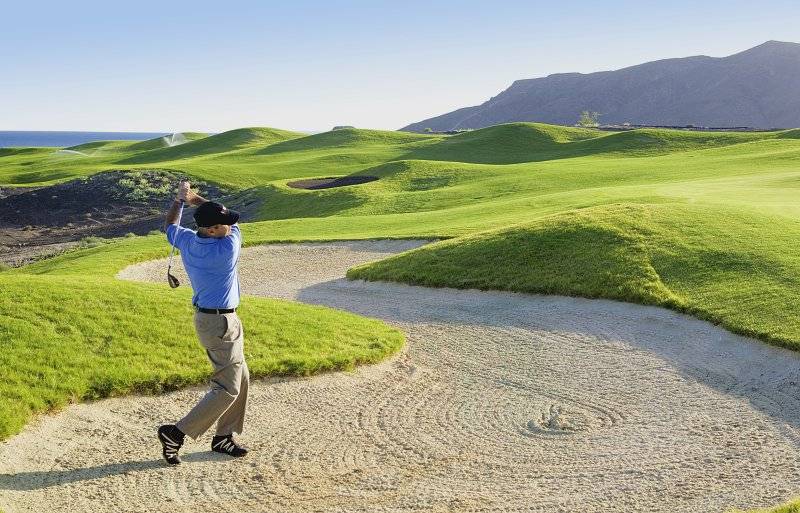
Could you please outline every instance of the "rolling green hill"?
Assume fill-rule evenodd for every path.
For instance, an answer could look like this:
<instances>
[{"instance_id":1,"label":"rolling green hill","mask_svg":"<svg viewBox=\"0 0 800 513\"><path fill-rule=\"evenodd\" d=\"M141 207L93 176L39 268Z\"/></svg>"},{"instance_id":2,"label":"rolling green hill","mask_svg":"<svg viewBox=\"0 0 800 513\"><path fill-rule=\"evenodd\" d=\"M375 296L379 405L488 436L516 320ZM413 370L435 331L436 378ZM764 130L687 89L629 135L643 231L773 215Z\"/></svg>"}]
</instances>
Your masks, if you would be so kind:
<instances>
[{"instance_id":1,"label":"rolling green hill","mask_svg":"<svg viewBox=\"0 0 800 513\"><path fill-rule=\"evenodd\" d=\"M185 159L218 153L230 152L253 146L264 146L302 136L302 134L288 131L269 128L241 128L206 137L200 138L175 146L160 146L136 148L131 147L132 152L141 149L153 151L138 152L132 156L120 161L121 164L140 164ZM161 139L156 139L139 143L142 144L156 142Z\"/></svg>"},{"instance_id":2,"label":"rolling green hill","mask_svg":"<svg viewBox=\"0 0 800 513\"><path fill-rule=\"evenodd\" d=\"M133 152L146 151L154 149L171 147L177 145L184 144L204 138L208 137L209 134L193 132L183 132L181 133L171 134L167 136L155 138L143 141L137 142L129 146L128 150Z\"/></svg>"}]
</instances>

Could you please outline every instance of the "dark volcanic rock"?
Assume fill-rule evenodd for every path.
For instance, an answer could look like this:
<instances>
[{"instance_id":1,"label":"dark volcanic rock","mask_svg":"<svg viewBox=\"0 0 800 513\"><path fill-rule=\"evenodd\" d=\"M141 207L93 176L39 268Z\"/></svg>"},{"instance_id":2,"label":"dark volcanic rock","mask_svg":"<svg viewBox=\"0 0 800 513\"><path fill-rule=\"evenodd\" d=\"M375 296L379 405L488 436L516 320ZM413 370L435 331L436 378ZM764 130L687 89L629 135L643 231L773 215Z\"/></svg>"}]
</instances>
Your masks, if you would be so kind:
<instances>
[{"instance_id":1,"label":"dark volcanic rock","mask_svg":"<svg viewBox=\"0 0 800 513\"><path fill-rule=\"evenodd\" d=\"M24 226L56 228L107 225L134 224L152 216L162 216L174 196L178 181L186 176L163 170L144 170L140 171L110 171L50 186L34 189L0 198L0 226ZM217 187L193 180L193 188L213 197L217 197L223 192ZM147 223L151 230L156 224Z\"/></svg>"},{"instance_id":2,"label":"dark volcanic rock","mask_svg":"<svg viewBox=\"0 0 800 513\"><path fill-rule=\"evenodd\" d=\"M186 176L167 170L138 170L134 171L111 171L51 186L17 191L10 195L0 195L0 261L13 262L24 260L22 253L32 252L34 248L45 246L60 249L62 244L77 241L89 236L114 237L131 233L141 235L163 227L164 216L174 196L178 181ZM216 186L191 179L193 189L209 199L223 197L228 192ZM183 217L185 225L191 225L192 209L187 208ZM11 258L3 256L13 252Z\"/></svg>"}]
</instances>

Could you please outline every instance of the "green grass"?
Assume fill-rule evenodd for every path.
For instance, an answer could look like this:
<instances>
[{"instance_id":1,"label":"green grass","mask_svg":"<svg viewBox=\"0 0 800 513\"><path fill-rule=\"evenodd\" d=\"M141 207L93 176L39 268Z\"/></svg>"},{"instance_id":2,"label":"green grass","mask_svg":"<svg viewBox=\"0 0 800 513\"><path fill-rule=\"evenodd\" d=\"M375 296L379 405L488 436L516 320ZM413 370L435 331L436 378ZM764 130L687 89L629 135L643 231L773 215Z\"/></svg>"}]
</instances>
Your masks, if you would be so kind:
<instances>
[{"instance_id":1,"label":"green grass","mask_svg":"<svg viewBox=\"0 0 800 513\"><path fill-rule=\"evenodd\" d=\"M151 163L200 157L206 155L239 150L246 148L268 145L302 136L300 133L268 128L242 128L190 141L183 144L170 147L159 147L150 151L139 153L119 161L122 164L134 164Z\"/></svg>"},{"instance_id":2,"label":"green grass","mask_svg":"<svg viewBox=\"0 0 800 513\"><path fill-rule=\"evenodd\" d=\"M738 510L733 510L728 513L800 513L800 499L796 499L781 505L770 508L759 509L753 510L744 511Z\"/></svg>"},{"instance_id":3,"label":"green grass","mask_svg":"<svg viewBox=\"0 0 800 513\"><path fill-rule=\"evenodd\" d=\"M137 152L169 147L169 145L165 139L165 137L159 137L134 143L127 147L128 152L129 151ZM208 137L209 134L193 132L185 132L174 135L182 136L182 139L187 142L193 142Z\"/></svg>"},{"instance_id":4,"label":"green grass","mask_svg":"<svg viewBox=\"0 0 800 513\"><path fill-rule=\"evenodd\" d=\"M350 271L351 277L400 281L436 286L468 287L601 297L669 307L716 322L734 331L793 348L800 348L798 281L800 262L794 255L800 242L800 131L721 133L644 130L614 133L529 123L514 123L448 136L351 129L308 135L267 128L241 129L206 137L196 133L183 145L164 148L157 141L92 143L82 148L88 156L55 153L55 149L0 149L0 186L41 185L111 169L165 168L230 187L243 196L264 200L258 217L244 228L246 245L282 241L425 237L449 240ZM43 308L58 307L69 297L101 298L110 303L109 317L118 314L123 296L162 305L181 296L165 288L117 282L110 277L128 263L164 256L168 250L161 234L120 240L84 248L0 274L1 280L36 290ZM313 191L292 189L285 184L295 178L372 174L381 180L351 187ZM162 377L120 377L110 389L119 394L137 387L156 392L156 384L172 382ZM246 323L261 324L269 334L270 318L256 319L280 304L254 300ZM73 321L67 316L51 319L50 330L70 332ZM91 380L77 380L75 397L97 388ZM302 325L297 333L300 346L285 350L284 358L304 351ZM29 400L31 412L62 404ZM157 323L148 336L161 341L163 326ZM97 318L97 337L111 324ZM130 331L118 344L136 344ZM186 368L171 375L195 378ZM347 325L361 325L349 317L340 321Z\"/></svg>"},{"instance_id":5,"label":"green grass","mask_svg":"<svg viewBox=\"0 0 800 513\"><path fill-rule=\"evenodd\" d=\"M514 123L467 132L454 136L426 135L375 130L347 129L308 135L271 128L242 128L206 137L201 134L187 134L191 142L163 149L159 139L136 143L125 141L91 143L72 148L88 155L60 154L53 148L0 150L0 185L44 185L109 169L131 169L147 165L180 170L234 188L254 187L283 179L356 173L397 160L430 161L488 164L524 163L529 169L531 163L569 160L585 157L592 159L647 157L714 148L724 148L749 142L798 140L792 131L757 133L707 133L660 130L639 130L617 133L530 123Z\"/></svg>"},{"instance_id":6,"label":"green grass","mask_svg":"<svg viewBox=\"0 0 800 513\"><path fill-rule=\"evenodd\" d=\"M59 408L70 402L133 393L158 393L205 381L211 372L194 333L189 289L172 290L164 286L128 283L112 279L54 275L42 276L1 273L0 284L4 292L0 297L0 346L0 364L4 368L0 389L0 439L16 433L32 414ZM256 298L245 298L240 312L246 331L246 355L253 376L280 375L308 375L322 371L349 369L358 364L378 361L402 345L403 335L382 323L331 309Z\"/></svg>"},{"instance_id":7,"label":"green grass","mask_svg":"<svg viewBox=\"0 0 800 513\"><path fill-rule=\"evenodd\" d=\"M399 281L426 286L488 289L602 298L669 307L718 323L732 331L800 350L800 255L793 248L800 236L800 220L757 214L749 211L685 204L636 205L620 204L564 212L512 227L444 241L348 271L349 278Z\"/></svg>"}]
</instances>

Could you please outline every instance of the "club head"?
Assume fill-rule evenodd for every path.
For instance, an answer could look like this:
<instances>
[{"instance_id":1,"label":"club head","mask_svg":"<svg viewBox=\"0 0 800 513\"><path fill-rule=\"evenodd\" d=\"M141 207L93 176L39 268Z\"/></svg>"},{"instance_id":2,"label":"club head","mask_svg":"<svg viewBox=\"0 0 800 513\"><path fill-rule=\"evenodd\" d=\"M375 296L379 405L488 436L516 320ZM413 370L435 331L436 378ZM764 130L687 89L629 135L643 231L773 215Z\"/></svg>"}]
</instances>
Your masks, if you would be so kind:
<instances>
[{"instance_id":1,"label":"club head","mask_svg":"<svg viewBox=\"0 0 800 513\"><path fill-rule=\"evenodd\" d=\"M179 287L180 283L178 279L173 275L169 272L167 274L168 283L172 289Z\"/></svg>"}]
</instances>

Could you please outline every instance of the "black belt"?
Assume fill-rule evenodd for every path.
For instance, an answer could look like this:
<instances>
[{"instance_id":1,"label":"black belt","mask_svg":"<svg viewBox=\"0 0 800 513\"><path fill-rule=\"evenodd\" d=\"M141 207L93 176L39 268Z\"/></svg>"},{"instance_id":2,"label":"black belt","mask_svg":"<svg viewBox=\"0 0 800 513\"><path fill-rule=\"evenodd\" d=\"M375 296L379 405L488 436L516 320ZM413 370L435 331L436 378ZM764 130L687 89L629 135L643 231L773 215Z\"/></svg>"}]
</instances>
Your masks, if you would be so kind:
<instances>
[{"instance_id":1,"label":"black belt","mask_svg":"<svg viewBox=\"0 0 800 513\"><path fill-rule=\"evenodd\" d=\"M219 314L232 313L236 312L236 308L229 308L211 309L200 307L194 305L196 310L203 313L214 314Z\"/></svg>"}]
</instances>

